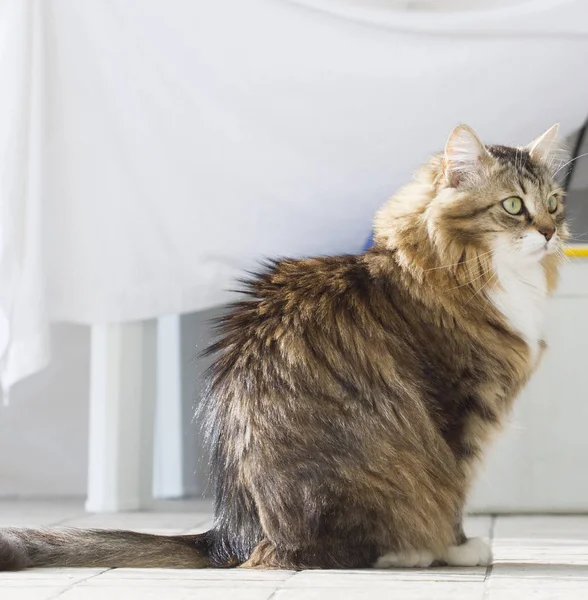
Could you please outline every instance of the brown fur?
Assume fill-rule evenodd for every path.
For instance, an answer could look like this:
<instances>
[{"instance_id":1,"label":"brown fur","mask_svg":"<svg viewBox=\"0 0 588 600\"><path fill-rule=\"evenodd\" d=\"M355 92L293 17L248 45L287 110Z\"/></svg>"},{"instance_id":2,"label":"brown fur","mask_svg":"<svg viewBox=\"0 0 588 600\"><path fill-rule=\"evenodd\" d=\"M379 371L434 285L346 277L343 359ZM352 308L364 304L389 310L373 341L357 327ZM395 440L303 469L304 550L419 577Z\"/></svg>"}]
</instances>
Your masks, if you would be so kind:
<instances>
[{"instance_id":1,"label":"brown fur","mask_svg":"<svg viewBox=\"0 0 588 600\"><path fill-rule=\"evenodd\" d=\"M552 221L563 240L566 232L561 208L553 217L540 209L546 193L559 192L546 164L529 153L501 147L489 147L474 175L453 168L446 155L435 156L376 216L374 248L361 255L275 261L246 284L246 298L219 322L221 338L209 351L215 355L206 407L216 489L216 515L214 529L200 536L173 538L102 532L54 533L0 531L0 568L63 564L95 566L241 566L251 568L368 567L384 553L426 549L441 557L446 547L466 542L460 520L475 463L537 364L527 343L489 299L488 292L495 287L491 248L497 236L540 226L536 221L505 215L499 200L518 194L521 181L542 222ZM551 290L557 281L558 256L548 255L541 261Z\"/></svg>"},{"instance_id":2,"label":"brown fur","mask_svg":"<svg viewBox=\"0 0 588 600\"><path fill-rule=\"evenodd\" d=\"M207 535L161 536L126 531L104 530L82 530L71 528L58 528L56 529L0 529L0 570L18 570L31 567L116 567L124 566L130 568L204 568L210 564L206 557Z\"/></svg>"}]
</instances>

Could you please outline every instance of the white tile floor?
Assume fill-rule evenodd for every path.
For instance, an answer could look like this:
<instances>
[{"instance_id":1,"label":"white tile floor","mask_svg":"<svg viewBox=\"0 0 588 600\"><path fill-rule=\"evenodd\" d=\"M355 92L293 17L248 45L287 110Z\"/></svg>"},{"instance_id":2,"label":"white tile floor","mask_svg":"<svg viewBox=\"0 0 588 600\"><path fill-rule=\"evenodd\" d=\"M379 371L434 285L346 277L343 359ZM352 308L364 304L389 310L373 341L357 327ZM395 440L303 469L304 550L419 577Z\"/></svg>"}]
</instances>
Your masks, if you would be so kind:
<instances>
[{"instance_id":1,"label":"white tile floor","mask_svg":"<svg viewBox=\"0 0 588 600\"><path fill-rule=\"evenodd\" d=\"M0 573L0 600L133 600L153 598L167 600L362 600L446 600L562 600L588 598L588 516L518 516L494 518L479 516L469 518L466 524L467 534L491 538L495 559L491 568L440 568L420 570L310 571L295 573L290 571L202 570L66 569L40 569L17 573ZM107 515L85 515L80 502L66 501L54 502L0 501L0 526L61 525L103 527L123 527L152 532L188 532L204 530L210 525L210 505L202 502L171 502L159 504L154 512Z\"/></svg>"}]
</instances>

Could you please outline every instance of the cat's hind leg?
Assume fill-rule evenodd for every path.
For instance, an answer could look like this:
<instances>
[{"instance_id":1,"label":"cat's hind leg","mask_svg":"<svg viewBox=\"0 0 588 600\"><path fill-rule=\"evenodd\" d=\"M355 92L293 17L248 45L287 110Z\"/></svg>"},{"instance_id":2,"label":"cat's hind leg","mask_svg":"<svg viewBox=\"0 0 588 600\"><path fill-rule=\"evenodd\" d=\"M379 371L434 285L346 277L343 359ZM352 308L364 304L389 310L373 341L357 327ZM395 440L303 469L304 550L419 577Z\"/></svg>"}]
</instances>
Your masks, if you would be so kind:
<instances>
[{"instance_id":1,"label":"cat's hind leg","mask_svg":"<svg viewBox=\"0 0 588 600\"><path fill-rule=\"evenodd\" d=\"M248 560L242 564L240 568L261 569L273 569L296 570L321 568L326 569L332 569L345 568L349 569L360 568L369 568L374 562L377 556L377 551L375 547L369 545L365 546L354 542L348 543L344 540L321 539L310 545L304 545L297 548L291 547L278 547L268 540L264 538L253 550Z\"/></svg>"},{"instance_id":2,"label":"cat's hind leg","mask_svg":"<svg viewBox=\"0 0 588 600\"><path fill-rule=\"evenodd\" d=\"M264 539L259 542L252 552L247 561L240 565L240 568L259 569L284 569L288 570L293 568L284 557L280 556L272 543Z\"/></svg>"}]
</instances>

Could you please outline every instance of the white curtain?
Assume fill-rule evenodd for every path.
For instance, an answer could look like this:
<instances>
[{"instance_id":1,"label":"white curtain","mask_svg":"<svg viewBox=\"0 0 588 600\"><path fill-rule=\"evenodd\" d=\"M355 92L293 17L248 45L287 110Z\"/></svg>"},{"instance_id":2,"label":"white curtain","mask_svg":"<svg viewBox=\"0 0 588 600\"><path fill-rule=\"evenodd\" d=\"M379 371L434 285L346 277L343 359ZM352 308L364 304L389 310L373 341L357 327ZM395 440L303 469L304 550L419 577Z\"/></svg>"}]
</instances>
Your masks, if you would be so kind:
<instances>
[{"instance_id":1,"label":"white curtain","mask_svg":"<svg viewBox=\"0 0 588 600\"><path fill-rule=\"evenodd\" d=\"M369 233L373 212L429 153L441 148L448 132L459 121L469 122L489 142L524 143L558 120L565 134L580 126L588 110L588 80L584 75L588 52L588 4L583 0L538 0L500 9L518 12L507 20L498 8L484 21L481 12L442 14L437 22L425 11L385 10L385 2L295 0L84 0L0 0L0 330L1 378L4 388L46 364L48 320L62 320L91 324L142 319L203 309L228 301L236 277L264 256L324 254L357 251Z\"/></svg>"},{"instance_id":2,"label":"white curtain","mask_svg":"<svg viewBox=\"0 0 588 600\"><path fill-rule=\"evenodd\" d=\"M398 31L423 32L439 35L467 34L520 35L526 33L542 34L548 36L567 34L586 34L588 28L585 3L581 0L287 0L295 3L342 18Z\"/></svg>"},{"instance_id":3,"label":"white curtain","mask_svg":"<svg viewBox=\"0 0 588 600\"><path fill-rule=\"evenodd\" d=\"M43 367L49 359L47 319L45 310L44 273L42 262L41 184L43 180L40 157L42 73L40 3L36 0L0 0L0 358L0 377L5 403L11 384Z\"/></svg>"}]
</instances>

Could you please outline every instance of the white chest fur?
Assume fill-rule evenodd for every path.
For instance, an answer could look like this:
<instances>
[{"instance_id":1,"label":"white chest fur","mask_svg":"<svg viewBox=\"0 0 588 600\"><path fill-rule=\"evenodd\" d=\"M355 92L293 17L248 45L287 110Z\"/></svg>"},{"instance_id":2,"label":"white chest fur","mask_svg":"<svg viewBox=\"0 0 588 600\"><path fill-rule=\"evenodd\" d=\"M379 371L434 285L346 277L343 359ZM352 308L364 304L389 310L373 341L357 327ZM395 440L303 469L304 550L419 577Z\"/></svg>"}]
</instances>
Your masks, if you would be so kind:
<instances>
[{"instance_id":1,"label":"white chest fur","mask_svg":"<svg viewBox=\"0 0 588 600\"><path fill-rule=\"evenodd\" d=\"M531 348L532 356L536 356L539 350L539 343L543 335L543 325L547 301L547 287L545 271L539 262L521 263L510 263L503 258L494 261L494 266L499 284L490 292L490 299L506 318L511 328L524 338Z\"/></svg>"}]
</instances>

